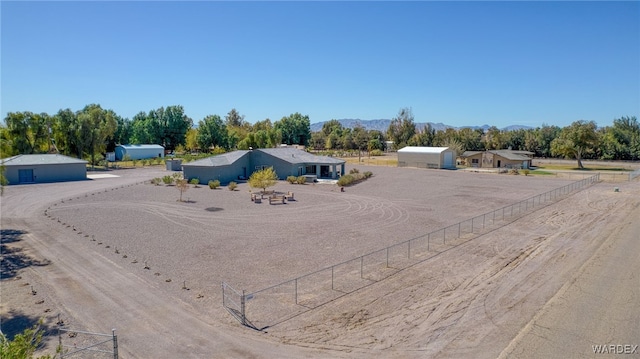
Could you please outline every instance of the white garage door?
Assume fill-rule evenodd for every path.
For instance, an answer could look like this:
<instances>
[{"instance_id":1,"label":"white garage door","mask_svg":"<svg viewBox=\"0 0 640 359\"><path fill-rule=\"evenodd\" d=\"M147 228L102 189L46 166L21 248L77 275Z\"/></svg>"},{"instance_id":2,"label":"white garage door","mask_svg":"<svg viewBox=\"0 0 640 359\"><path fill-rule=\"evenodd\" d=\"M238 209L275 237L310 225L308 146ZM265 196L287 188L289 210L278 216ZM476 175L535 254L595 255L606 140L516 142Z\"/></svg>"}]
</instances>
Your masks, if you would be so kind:
<instances>
[{"instance_id":1,"label":"white garage door","mask_svg":"<svg viewBox=\"0 0 640 359\"><path fill-rule=\"evenodd\" d=\"M443 167L446 168L451 168L455 167L454 165L453 152L445 152L444 155L444 160Z\"/></svg>"}]
</instances>

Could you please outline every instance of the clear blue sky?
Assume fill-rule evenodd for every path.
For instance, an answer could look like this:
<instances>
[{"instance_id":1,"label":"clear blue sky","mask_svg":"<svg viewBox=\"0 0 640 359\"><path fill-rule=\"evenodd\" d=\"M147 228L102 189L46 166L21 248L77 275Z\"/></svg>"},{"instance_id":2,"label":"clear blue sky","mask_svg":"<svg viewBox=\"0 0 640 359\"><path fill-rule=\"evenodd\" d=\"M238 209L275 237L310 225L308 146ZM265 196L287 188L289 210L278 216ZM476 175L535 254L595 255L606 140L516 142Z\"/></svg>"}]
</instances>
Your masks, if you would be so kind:
<instances>
[{"instance_id":1,"label":"clear blue sky","mask_svg":"<svg viewBox=\"0 0 640 359\"><path fill-rule=\"evenodd\" d=\"M395 117L401 107L412 107L416 122L441 122L454 126L477 125L567 125L576 120L593 120L603 127L622 116L640 116L640 2L620 2L125 2L0 2L1 19L1 116L18 111L57 113L60 108L79 110L89 103L98 103L123 117L132 118L136 113L170 105L182 105L195 123L209 114L225 115L234 107L251 123L268 118L275 121L296 111L309 116L312 123L341 118L377 119Z\"/></svg>"}]
</instances>

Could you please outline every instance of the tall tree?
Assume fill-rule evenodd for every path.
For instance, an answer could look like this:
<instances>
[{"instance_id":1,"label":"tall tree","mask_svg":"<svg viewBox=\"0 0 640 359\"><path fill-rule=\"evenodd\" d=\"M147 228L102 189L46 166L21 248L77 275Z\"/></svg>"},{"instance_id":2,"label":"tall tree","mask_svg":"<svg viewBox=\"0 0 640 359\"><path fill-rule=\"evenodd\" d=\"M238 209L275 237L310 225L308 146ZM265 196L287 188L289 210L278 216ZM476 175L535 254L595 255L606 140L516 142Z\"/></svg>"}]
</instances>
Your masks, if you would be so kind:
<instances>
[{"instance_id":1,"label":"tall tree","mask_svg":"<svg viewBox=\"0 0 640 359\"><path fill-rule=\"evenodd\" d=\"M7 126L8 136L11 140L11 144L13 148L13 152L21 154L29 154L46 152L49 148L50 139L49 130L49 125L50 121L49 116L45 113L37 114L28 111L22 112L8 113L4 120Z\"/></svg>"},{"instance_id":2,"label":"tall tree","mask_svg":"<svg viewBox=\"0 0 640 359\"><path fill-rule=\"evenodd\" d=\"M416 133L416 127L414 121L414 117L411 108L402 108L396 117L392 119L392 120L387 131L387 137L395 143L393 145L395 149L399 149L408 145L411 139Z\"/></svg>"},{"instance_id":3,"label":"tall tree","mask_svg":"<svg viewBox=\"0 0 640 359\"><path fill-rule=\"evenodd\" d=\"M80 128L80 135L82 139L83 146L87 151L90 157L90 161L93 166L96 162L95 157L96 152L105 152L107 143L107 138L112 137L116 130L117 124L113 111L102 109L99 104L89 104L77 115Z\"/></svg>"},{"instance_id":4,"label":"tall tree","mask_svg":"<svg viewBox=\"0 0 640 359\"><path fill-rule=\"evenodd\" d=\"M185 145L186 141L186 132L192 127L193 123L192 119L185 115L183 106L169 106L161 112L163 114L160 118L161 121L162 135L160 144L167 150L172 151L179 145Z\"/></svg>"},{"instance_id":5,"label":"tall tree","mask_svg":"<svg viewBox=\"0 0 640 359\"><path fill-rule=\"evenodd\" d=\"M581 121L574 121L571 125L562 129L558 137L552 141L551 146L552 154L576 158L579 169L583 169L582 159L589 151L593 151L597 144L598 138L596 132L597 126L594 121Z\"/></svg>"},{"instance_id":6,"label":"tall tree","mask_svg":"<svg viewBox=\"0 0 640 359\"><path fill-rule=\"evenodd\" d=\"M311 136L309 116L300 114L296 112L274 123L274 128L281 131L282 135L282 141L289 145L296 144L308 146Z\"/></svg>"},{"instance_id":7,"label":"tall tree","mask_svg":"<svg viewBox=\"0 0 640 359\"><path fill-rule=\"evenodd\" d=\"M244 123L244 118L243 114L242 117L235 108L232 108L225 117L225 125L228 127L242 127Z\"/></svg>"},{"instance_id":8,"label":"tall tree","mask_svg":"<svg viewBox=\"0 0 640 359\"><path fill-rule=\"evenodd\" d=\"M213 146L222 147L228 150L228 135L226 126L218 115L210 115L199 121L197 139L197 143L202 151L208 151L209 148Z\"/></svg>"},{"instance_id":9,"label":"tall tree","mask_svg":"<svg viewBox=\"0 0 640 359\"><path fill-rule=\"evenodd\" d=\"M68 108L66 109L60 109L53 118L54 138L55 144L60 152L66 155L73 155L80 159L84 156L82 152L83 146L82 139L79 132L80 129L77 114Z\"/></svg>"}]
</instances>

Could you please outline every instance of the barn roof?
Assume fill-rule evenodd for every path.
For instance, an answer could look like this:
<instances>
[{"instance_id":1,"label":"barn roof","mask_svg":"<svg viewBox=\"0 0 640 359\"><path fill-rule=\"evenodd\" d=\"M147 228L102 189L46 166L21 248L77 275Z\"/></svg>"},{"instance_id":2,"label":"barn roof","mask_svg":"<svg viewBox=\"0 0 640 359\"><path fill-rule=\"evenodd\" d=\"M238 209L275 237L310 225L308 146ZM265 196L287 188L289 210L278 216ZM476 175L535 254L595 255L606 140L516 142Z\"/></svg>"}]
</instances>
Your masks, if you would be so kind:
<instances>
[{"instance_id":1,"label":"barn roof","mask_svg":"<svg viewBox=\"0 0 640 359\"><path fill-rule=\"evenodd\" d=\"M411 146L407 146L403 148L398 150L398 152L417 153L441 153L444 151L449 149L449 147L427 147Z\"/></svg>"},{"instance_id":2,"label":"barn roof","mask_svg":"<svg viewBox=\"0 0 640 359\"><path fill-rule=\"evenodd\" d=\"M59 154L24 154L6 158L2 160L3 165L8 166L42 165L59 164L86 164L89 162L87 161Z\"/></svg>"},{"instance_id":3,"label":"barn roof","mask_svg":"<svg viewBox=\"0 0 640 359\"><path fill-rule=\"evenodd\" d=\"M121 147L127 149L125 150L146 149L160 149L164 150L164 147L160 145L156 144L136 144L134 145L129 144L125 145L119 145L115 147Z\"/></svg>"},{"instance_id":4,"label":"barn roof","mask_svg":"<svg viewBox=\"0 0 640 359\"><path fill-rule=\"evenodd\" d=\"M195 161L183 164L181 166L194 167L214 167L230 165L251 151L245 150L238 150L232 152L220 154Z\"/></svg>"}]
</instances>

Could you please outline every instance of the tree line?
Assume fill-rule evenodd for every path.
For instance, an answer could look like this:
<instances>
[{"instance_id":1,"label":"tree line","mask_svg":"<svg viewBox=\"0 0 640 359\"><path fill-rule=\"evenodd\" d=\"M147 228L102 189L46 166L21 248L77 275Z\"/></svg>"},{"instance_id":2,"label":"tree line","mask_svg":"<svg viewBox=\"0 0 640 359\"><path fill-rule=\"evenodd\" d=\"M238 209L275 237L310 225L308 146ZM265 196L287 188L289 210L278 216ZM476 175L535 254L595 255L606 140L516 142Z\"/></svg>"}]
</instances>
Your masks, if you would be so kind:
<instances>
[{"instance_id":1,"label":"tree line","mask_svg":"<svg viewBox=\"0 0 640 359\"><path fill-rule=\"evenodd\" d=\"M614 120L612 126L600 128L592 121L577 121L566 127L544 125L538 128L506 131L493 127L486 130L466 128L437 131L429 125L418 129L411 108L402 108L394 118L386 131L368 130L363 127L345 128L336 120L325 122L321 130L311 133L309 116L295 113L273 122L269 119L250 124L234 107L223 118L218 115L209 115L198 121L197 127L181 106L169 106L138 113L130 120L96 104L91 104L78 111L63 108L55 114L24 112L8 113L0 127L0 150L2 157L23 154L55 152L86 159L95 164L104 158L105 152L112 152L117 144L160 144L168 151L187 152L216 152L242 149L275 147L281 144L299 144L318 151L358 151L379 152L410 146L444 146L452 148L458 153L508 148L532 152L537 157L567 157L577 159L580 167L582 159L640 160L640 125L635 117L622 117ZM393 148L386 148L390 141Z\"/></svg>"}]
</instances>

